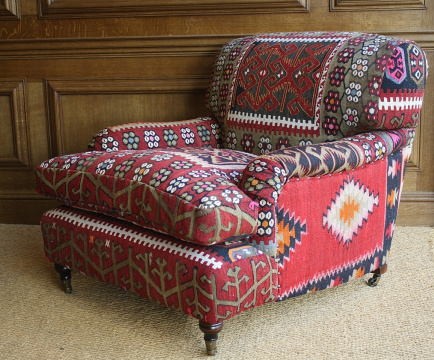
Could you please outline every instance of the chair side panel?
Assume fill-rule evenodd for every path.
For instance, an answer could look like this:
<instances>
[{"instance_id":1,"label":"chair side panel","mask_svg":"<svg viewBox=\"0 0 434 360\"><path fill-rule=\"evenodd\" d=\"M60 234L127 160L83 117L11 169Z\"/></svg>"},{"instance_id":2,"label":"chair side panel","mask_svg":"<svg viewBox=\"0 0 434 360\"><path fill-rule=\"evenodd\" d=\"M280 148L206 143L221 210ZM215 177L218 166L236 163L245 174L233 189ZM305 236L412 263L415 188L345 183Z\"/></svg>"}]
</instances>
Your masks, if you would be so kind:
<instances>
[{"instance_id":1,"label":"chair side panel","mask_svg":"<svg viewBox=\"0 0 434 360\"><path fill-rule=\"evenodd\" d=\"M404 148L379 161L350 172L339 173L319 178L293 179L284 186L276 208L275 220L278 243L280 300L339 285L364 275L387 263L402 189L404 171L410 148Z\"/></svg>"}]
</instances>

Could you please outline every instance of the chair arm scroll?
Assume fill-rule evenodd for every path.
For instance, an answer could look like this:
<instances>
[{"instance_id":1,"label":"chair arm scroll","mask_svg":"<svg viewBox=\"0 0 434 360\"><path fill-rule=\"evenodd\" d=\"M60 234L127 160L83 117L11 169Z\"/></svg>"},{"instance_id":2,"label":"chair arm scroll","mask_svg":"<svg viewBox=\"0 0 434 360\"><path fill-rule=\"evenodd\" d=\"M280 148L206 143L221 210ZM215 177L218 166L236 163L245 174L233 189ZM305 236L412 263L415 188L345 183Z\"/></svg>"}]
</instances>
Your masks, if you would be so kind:
<instances>
[{"instance_id":1,"label":"chair arm scroll","mask_svg":"<svg viewBox=\"0 0 434 360\"><path fill-rule=\"evenodd\" d=\"M284 184L291 178L322 176L329 174L352 170L376 161L406 146L410 147L414 137L415 129L405 128L394 130L374 131L345 138L334 142L288 148L271 152L252 161L244 171L239 186L246 194L256 201L266 199L270 202L276 201Z\"/></svg>"}]
</instances>

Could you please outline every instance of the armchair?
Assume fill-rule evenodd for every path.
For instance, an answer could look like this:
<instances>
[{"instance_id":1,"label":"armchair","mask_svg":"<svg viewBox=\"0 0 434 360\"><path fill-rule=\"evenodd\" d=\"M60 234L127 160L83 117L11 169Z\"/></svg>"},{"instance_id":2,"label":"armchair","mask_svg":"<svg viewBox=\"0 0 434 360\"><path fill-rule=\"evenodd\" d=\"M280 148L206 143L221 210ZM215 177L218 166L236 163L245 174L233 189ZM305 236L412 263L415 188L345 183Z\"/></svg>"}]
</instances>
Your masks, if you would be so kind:
<instances>
[{"instance_id":1,"label":"armchair","mask_svg":"<svg viewBox=\"0 0 434 360\"><path fill-rule=\"evenodd\" d=\"M95 277L198 319L209 355L216 354L216 341L224 321L244 311L260 305L339 285L369 273L374 273L367 283L374 287L386 270L406 166L420 113L428 69L424 52L413 42L374 34L313 32L265 34L236 39L225 45L216 57L206 98L211 117L165 123L132 123L107 128L94 136L86 152L56 157L41 164L36 170L37 191L60 201L64 204L45 213L41 222L46 258L55 264L66 292L71 292L71 270Z\"/></svg>"}]
</instances>

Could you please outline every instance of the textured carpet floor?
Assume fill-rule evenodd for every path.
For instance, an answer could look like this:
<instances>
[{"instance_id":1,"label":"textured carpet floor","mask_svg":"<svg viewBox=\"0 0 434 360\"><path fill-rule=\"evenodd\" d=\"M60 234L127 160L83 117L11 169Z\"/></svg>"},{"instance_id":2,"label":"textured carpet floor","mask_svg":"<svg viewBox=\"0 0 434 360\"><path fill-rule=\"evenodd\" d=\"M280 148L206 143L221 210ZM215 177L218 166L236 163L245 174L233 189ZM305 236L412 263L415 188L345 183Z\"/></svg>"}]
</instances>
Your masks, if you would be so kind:
<instances>
[{"instance_id":1,"label":"textured carpet floor","mask_svg":"<svg viewBox=\"0 0 434 360\"><path fill-rule=\"evenodd\" d=\"M365 285L366 277L335 288L278 303L269 304L249 311L225 322L218 344L217 359L434 359L434 271L433 228L398 227L395 232L389 269L375 289ZM204 342L196 320L142 299L134 295L73 272L73 294L67 296L60 288L58 276L44 257L39 226L0 225L0 359L105 359L206 359Z\"/></svg>"}]
</instances>

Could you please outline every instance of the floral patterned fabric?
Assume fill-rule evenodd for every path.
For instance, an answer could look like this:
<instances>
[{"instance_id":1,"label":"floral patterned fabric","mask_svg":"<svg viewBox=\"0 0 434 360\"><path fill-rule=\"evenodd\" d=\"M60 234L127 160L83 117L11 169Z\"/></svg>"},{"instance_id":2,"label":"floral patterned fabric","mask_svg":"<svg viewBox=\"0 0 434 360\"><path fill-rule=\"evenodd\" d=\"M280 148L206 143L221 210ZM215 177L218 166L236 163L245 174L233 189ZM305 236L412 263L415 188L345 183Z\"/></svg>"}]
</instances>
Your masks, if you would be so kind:
<instances>
[{"instance_id":1,"label":"floral patterned fabric","mask_svg":"<svg viewBox=\"0 0 434 360\"><path fill-rule=\"evenodd\" d=\"M136 150L159 149L174 147L199 147L220 148L221 136L221 129L219 123L209 118L199 118L190 120L162 123L142 122L144 123L131 123L110 127L102 130L97 134L93 138L89 144L88 150L112 152L122 150Z\"/></svg>"},{"instance_id":2,"label":"floral patterned fabric","mask_svg":"<svg viewBox=\"0 0 434 360\"><path fill-rule=\"evenodd\" d=\"M222 124L224 131L223 143L226 148L241 150L259 155L291 146L301 146L338 140L344 137L371 130L383 130L417 126L421 109L427 73L426 57L423 51L412 42L373 34L312 32L314 33L287 33L263 34L235 40L225 45L216 57L211 81L207 94L207 104L209 109Z\"/></svg>"},{"instance_id":3,"label":"floral patterned fabric","mask_svg":"<svg viewBox=\"0 0 434 360\"><path fill-rule=\"evenodd\" d=\"M233 237L253 234L256 230L257 205L238 188L237 184L242 171L255 156L235 151L201 148L169 148L161 150L128 150L113 152L99 152L93 151L54 158L41 164L37 169L37 188L40 193L53 197L69 205L118 217L174 236L183 240L205 244L211 244L221 242Z\"/></svg>"}]
</instances>

